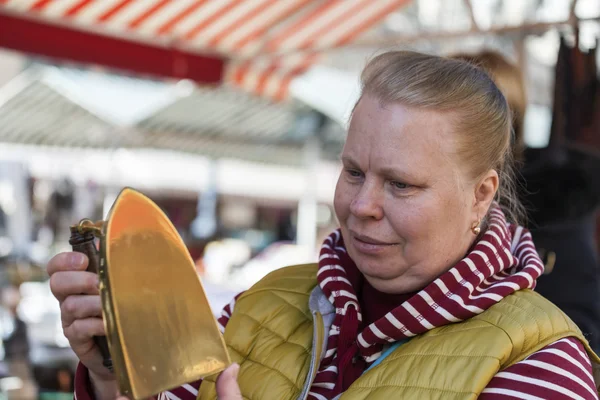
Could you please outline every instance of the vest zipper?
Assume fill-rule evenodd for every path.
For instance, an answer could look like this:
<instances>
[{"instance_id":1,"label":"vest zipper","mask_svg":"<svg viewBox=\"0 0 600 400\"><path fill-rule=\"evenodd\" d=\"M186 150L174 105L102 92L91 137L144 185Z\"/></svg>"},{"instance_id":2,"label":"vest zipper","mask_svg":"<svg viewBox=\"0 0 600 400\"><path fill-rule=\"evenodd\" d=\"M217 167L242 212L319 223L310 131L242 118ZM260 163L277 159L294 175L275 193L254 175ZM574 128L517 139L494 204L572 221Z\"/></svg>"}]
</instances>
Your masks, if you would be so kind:
<instances>
[{"instance_id":1,"label":"vest zipper","mask_svg":"<svg viewBox=\"0 0 600 400\"><path fill-rule=\"evenodd\" d=\"M324 330L323 316L318 312L315 311L312 313L313 317L313 335L311 357L309 372L302 391L297 400L306 400L319 368L323 352Z\"/></svg>"}]
</instances>

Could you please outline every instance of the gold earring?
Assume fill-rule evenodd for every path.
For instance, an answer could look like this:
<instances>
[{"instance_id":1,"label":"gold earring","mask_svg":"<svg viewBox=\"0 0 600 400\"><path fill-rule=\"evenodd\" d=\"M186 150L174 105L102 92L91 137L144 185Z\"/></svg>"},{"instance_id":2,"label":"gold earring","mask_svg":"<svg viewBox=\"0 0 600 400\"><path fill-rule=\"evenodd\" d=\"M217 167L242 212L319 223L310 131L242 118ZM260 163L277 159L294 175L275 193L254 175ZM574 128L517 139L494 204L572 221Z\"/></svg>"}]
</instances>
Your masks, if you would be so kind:
<instances>
[{"instance_id":1,"label":"gold earring","mask_svg":"<svg viewBox=\"0 0 600 400\"><path fill-rule=\"evenodd\" d=\"M479 235L481 231L481 219L478 219L478 221L472 225L471 229L472 231L475 235Z\"/></svg>"}]
</instances>

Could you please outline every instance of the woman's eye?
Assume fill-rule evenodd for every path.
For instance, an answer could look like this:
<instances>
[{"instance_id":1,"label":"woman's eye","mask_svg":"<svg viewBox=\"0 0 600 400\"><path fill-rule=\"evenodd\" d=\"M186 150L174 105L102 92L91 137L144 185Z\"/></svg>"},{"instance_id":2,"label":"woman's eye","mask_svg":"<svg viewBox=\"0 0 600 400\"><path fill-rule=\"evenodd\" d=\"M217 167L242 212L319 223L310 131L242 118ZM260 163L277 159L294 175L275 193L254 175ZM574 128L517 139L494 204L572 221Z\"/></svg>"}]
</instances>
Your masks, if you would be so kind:
<instances>
[{"instance_id":1,"label":"woman's eye","mask_svg":"<svg viewBox=\"0 0 600 400\"><path fill-rule=\"evenodd\" d=\"M361 176L362 175L360 171L349 169L345 171L349 174L348 175L354 178L357 178Z\"/></svg>"},{"instance_id":2,"label":"woman's eye","mask_svg":"<svg viewBox=\"0 0 600 400\"><path fill-rule=\"evenodd\" d=\"M394 188L399 189L406 189L410 186L406 184L401 182L393 181L391 183Z\"/></svg>"}]
</instances>

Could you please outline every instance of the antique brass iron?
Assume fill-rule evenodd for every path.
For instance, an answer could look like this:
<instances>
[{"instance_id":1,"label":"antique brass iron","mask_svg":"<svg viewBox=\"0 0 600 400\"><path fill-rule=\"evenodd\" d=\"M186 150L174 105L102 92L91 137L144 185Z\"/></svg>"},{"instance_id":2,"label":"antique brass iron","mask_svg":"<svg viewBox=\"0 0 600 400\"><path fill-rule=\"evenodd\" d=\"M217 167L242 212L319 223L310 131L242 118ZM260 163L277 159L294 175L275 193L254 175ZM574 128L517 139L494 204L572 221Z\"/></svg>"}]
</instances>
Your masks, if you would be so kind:
<instances>
[{"instance_id":1,"label":"antique brass iron","mask_svg":"<svg viewBox=\"0 0 600 400\"><path fill-rule=\"evenodd\" d=\"M230 362L228 353L191 258L181 238L167 217L154 202L137 191L126 187L120 194L111 209L107 221L93 222L85 219L71 229L71 243L75 251L86 252L91 262L94 256L93 236L100 239L99 263L96 268L100 278L100 288L109 354L104 354L106 367L114 369L121 393L136 400L150 397L164 391L222 371ZM95 338L102 351L103 338Z\"/></svg>"}]
</instances>

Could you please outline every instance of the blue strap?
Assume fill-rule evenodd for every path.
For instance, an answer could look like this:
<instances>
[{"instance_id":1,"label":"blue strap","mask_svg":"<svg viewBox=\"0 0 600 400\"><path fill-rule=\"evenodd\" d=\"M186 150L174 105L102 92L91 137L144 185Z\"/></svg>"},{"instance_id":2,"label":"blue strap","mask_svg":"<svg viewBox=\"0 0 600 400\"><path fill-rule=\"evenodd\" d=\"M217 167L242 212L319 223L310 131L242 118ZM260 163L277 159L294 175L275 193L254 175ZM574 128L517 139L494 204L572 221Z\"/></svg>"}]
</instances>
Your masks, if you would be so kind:
<instances>
[{"instance_id":1,"label":"blue strap","mask_svg":"<svg viewBox=\"0 0 600 400\"><path fill-rule=\"evenodd\" d=\"M382 354L363 374L367 372L381 363L388 356L402 345L409 341L411 339L405 339L394 343L384 352Z\"/></svg>"}]
</instances>

